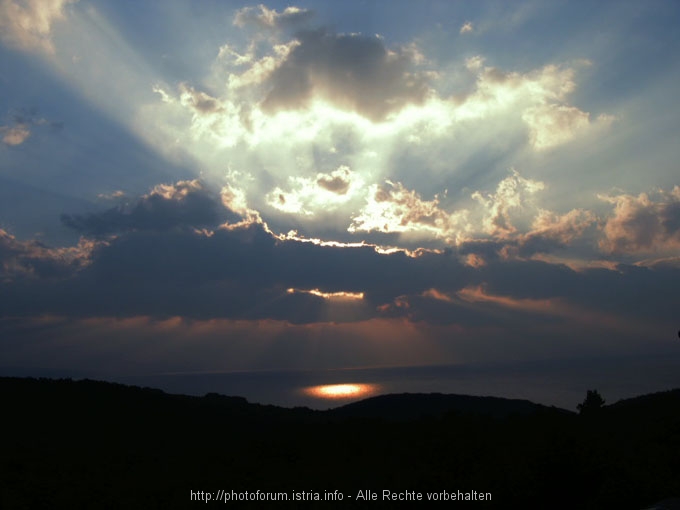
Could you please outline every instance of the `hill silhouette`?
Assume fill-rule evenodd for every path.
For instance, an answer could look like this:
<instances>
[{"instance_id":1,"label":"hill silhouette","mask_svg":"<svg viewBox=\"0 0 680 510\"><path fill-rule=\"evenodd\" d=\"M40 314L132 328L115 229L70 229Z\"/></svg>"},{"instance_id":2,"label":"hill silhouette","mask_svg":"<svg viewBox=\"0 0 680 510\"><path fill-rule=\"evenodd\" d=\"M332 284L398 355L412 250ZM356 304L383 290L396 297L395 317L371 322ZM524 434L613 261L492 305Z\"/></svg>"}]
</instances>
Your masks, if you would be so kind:
<instances>
[{"instance_id":1,"label":"hill silhouette","mask_svg":"<svg viewBox=\"0 0 680 510\"><path fill-rule=\"evenodd\" d=\"M435 393L424 394L420 393L403 393L372 397L331 410L330 414L337 417L354 417L373 418L394 421L406 421L415 419L440 417L448 414L469 415L477 415L498 418L506 418L513 415L528 415L540 412L554 411L568 413L568 411L551 408L525 400Z\"/></svg>"},{"instance_id":2,"label":"hill silhouette","mask_svg":"<svg viewBox=\"0 0 680 510\"><path fill-rule=\"evenodd\" d=\"M191 491L282 491L288 496L339 490L345 494L342 507L366 506L366 502L356 500L359 490L371 490L382 496L382 490L456 493L491 492L492 500L469 503L481 508L643 508L680 494L680 389L615 403L586 418L575 413L520 400L435 394L407 394L376 397L330 410L290 409L249 403L243 398L209 394L203 397L171 395L158 390L92 381L0 378L4 433L0 459L0 508L189 508L206 502L191 501ZM328 508L328 501L267 502L278 507ZM264 503L250 502L250 506L257 509Z\"/></svg>"}]
</instances>

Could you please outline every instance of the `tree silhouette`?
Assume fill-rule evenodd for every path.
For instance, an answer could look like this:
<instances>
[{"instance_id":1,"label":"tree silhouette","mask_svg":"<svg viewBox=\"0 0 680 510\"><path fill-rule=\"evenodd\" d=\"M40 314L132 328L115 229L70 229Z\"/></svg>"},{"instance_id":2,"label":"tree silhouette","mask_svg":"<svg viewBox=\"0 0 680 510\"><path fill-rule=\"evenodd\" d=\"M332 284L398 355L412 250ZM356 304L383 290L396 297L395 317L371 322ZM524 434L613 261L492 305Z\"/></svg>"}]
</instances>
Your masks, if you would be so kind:
<instances>
[{"instance_id":1,"label":"tree silhouette","mask_svg":"<svg viewBox=\"0 0 680 510\"><path fill-rule=\"evenodd\" d=\"M601 396L597 390L588 390L585 400L580 404L577 405L577 409L582 416L595 414L599 409L600 410L605 403L605 399Z\"/></svg>"}]
</instances>

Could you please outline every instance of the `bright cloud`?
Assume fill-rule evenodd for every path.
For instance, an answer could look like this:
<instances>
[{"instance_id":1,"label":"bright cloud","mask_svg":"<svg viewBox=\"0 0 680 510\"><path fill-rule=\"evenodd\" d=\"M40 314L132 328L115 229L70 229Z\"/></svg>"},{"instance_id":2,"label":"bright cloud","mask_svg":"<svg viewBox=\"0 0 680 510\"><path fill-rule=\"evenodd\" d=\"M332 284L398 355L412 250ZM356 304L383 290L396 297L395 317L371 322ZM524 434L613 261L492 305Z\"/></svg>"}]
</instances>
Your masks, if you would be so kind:
<instances>
[{"instance_id":1,"label":"bright cloud","mask_svg":"<svg viewBox=\"0 0 680 510\"><path fill-rule=\"evenodd\" d=\"M539 150L548 149L570 141L578 135L587 133L591 126L608 126L616 119L611 115L599 115L594 124L590 119L590 114L574 107L554 104L548 104L526 110L522 117L529 127L529 134L530 142L535 149Z\"/></svg>"},{"instance_id":2,"label":"bright cloud","mask_svg":"<svg viewBox=\"0 0 680 510\"><path fill-rule=\"evenodd\" d=\"M324 298L325 300L334 301L352 301L361 300L365 297L363 292L347 292L343 291L333 292L323 292L318 289L305 290L301 289L290 288L286 290L288 294L301 293L305 293Z\"/></svg>"},{"instance_id":3,"label":"bright cloud","mask_svg":"<svg viewBox=\"0 0 680 510\"><path fill-rule=\"evenodd\" d=\"M249 24L253 24L259 28L272 29L290 27L305 23L311 19L314 15L313 11L293 6L289 6L279 13L274 9L270 9L261 3L257 7L245 7L237 11L234 17L233 24L238 27L243 27Z\"/></svg>"},{"instance_id":4,"label":"bright cloud","mask_svg":"<svg viewBox=\"0 0 680 510\"><path fill-rule=\"evenodd\" d=\"M277 29L264 39L252 34L252 28L274 28L285 16L297 17L303 10L276 11L260 6L237 11L235 24L250 36L243 44L221 44L204 85L189 83L154 85L160 104L145 106L135 125L154 125L148 132L153 144L164 154L188 153L214 173L222 173L224 166L236 165L247 170L254 180L237 186L253 210L267 209L285 224L282 229L296 228L295 215L312 229L324 203L335 214L334 226L354 234L376 232L417 234L451 242L462 242L472 228L467 215L471 204L431 203L456 184L455 167L490 147L525 140L527 146L538 153L564 144L584 134L601 135L593 126L608 126L613 118L604 114L591 121L591 115L568 102L575 89L578 65L547 64L522 73L486 65L487 58L478 53L441 71L427 54L427 47L416 40L402 45L389 45L385 38L304 28L291 36ZM374 200L379 189L405 184L408 170L399 163L400 152L409 150L418 159L423 185L435 177L443 186L393 191L394 201ZM487 235L500 234L509 218L507 207L486 202L490 197L480 192L474 198L481 207L490 208L484 229ZM356 185L343 194L329 190L319 176L344 166L352 169ZM412 192L417 194L407 212L392 204ZM451 87L456 91L453 95L443 91ZM430 202L420 196L436 197Z\"/></svg>"},{"instance_id":5,"label":"bright cloud","mask_svg":"<svg viewBox=\"0 0 680 510\"><path fill-rule=\"evenodd\" d=\"M595 224L597 217L593 212L581 209L574 209L564 214L560 214L540 208L534 218L529 231L518 236L518 244L516 252L519 255L524 255L550 252L556 249L567 247L583 238L586 230ZM506 253L513 253L513 249L508 247Z\"/></svg>"},{"instance_id":6,"label":"bright cloud","mask_svg":"<svg viewBox=\"0 0 680 510\"><path fill-rule=\"evenodd\" d=\"M288 178L292 188L289 192L277 187L267 195L266 200L269 205L283 212L305 215L313 215L318 212L332 210L352 199L360 191L364 181L346 166L342 166L328 174L319 173L314 178L296 177Z\"/></svg>"},{"instance_id":7,"label":"bright cloud","mask_svg":"<svg viewBox=\"0 0 680 510\"><path fill-rule=\"evenodd\" d=\"M358 215L354 217L348 231L353 232L370 231L409 233L431 235L436 237L453 239L464 236L468 228L466 221L467 211L463 210L450 214L442 210L439 206L439 197L435 196L431 201L423 200L416 191L408 190L400 183L386 181L384 185L372 185L369 189L367 202Z\"/></svg>"},{"instance_id":8,"label":"bright cloud","mask_svg":"<svg viewBox=\"0 0 680 510\"><path fill-rule=\"evenodd\" d=\"M513 171L512 175L502 180L498 185L495 193L482 194L479 190L472 194L472 198L479 202L484 208L483 227L484 233L503 239L517 232L517 229L511 220L511 211L522 209L527 198L544 188L544 183L521 177L517 171Z\"/></svg>"},{"instance_id":9,"label":"bright cloud","mask_svg":"<svg viewBox=\"0 0 680 510\"><path fill-rule=\"evenodd\" d=\"M40 51L50 54L54 53L55 49L51 37L52 24L56 21L64 18L63 10L65 5L76 2L78 0L30 0L26 1L14 0L1 0L0 5L0 35L4 42L23 50Z\"/></svg>"},{"instance_id":10,"label":"bright cloud","mask_svg":"<svg viewBox=\"0 0 680 510\"><path fill-rule=\"evenodd\" d=\"M459 32L460 34L464 34L472 32L474 30L473 23L469 21L466 21L461 27Z\"/></svg>"},{"instance_id":11,"label":"bright cloud","mask_svg":"<svg viewBox=\"0 0 680 510\"><path fill-rule=\"evenodd\" d=\"M2 134L2 142L7 145L14 146L22 144L29 137L31 133L27 126L22 124L21 124L10 127L11 126L0 126L0 134Z\"/></svg>"},{"instance_id":12,"label":"bright cloud","mask_svg":"<svg viewBox=\"0 0 680 510\"><path fill-rule=\"evenodd\" d=\"M589 123L589 114L573 107L549 104L526 110L522 116L523 120L528 124L529 128L530 143L537 149L544 149L559 145L572 139L576 133L588 127Z\"/></svg>"},{"instance_id":13,"label":"bright cloud","mask_svg":"<svg viewBox=\"0 0 680 510\"><path fill-rule=\"evenodd\" d=\"M661 190L651 196L647 193L641 193L637 196L628 194L610 195L599 195L600 199L614 205L613 215L607 218L602 227L604 238L600 242L601 249L607 253L641 254L672 252L680 250L680 187L676 186L669 192Z\"/></svg>"}]
</instances>

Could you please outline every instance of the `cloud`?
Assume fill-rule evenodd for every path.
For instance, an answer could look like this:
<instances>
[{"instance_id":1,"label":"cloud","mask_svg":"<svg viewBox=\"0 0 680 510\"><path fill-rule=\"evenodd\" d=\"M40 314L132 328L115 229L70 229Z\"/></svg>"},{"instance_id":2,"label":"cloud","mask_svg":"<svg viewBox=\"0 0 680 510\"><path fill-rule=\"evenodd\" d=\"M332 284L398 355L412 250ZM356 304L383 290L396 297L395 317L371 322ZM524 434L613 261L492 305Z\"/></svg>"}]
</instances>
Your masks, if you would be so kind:
<instances>
[{"instance_id":1,"label":"cloud","mask_svg":"<svg viewBox=\"0 0 680 510\"><path fill-rule=\"evenodd\" d=\"M583 209L575 209L562 214L539 207L534 196L545 188L544 182L523 177L514 168L510 175L499 182L494 192L474 191L470 197L477 203L467 208L456 207L456 202L448 208L441 207L439 194L432 201L423 200L416 191L407 189L400 183L386 181L384 185L370 185L365 205L353 219L348 231L352 233L363 232L375 232L409 234L411 238L428 239L441 239L450 245L456 246L466 263L473 267L481 267L490 259L531 256L538 253L548 253L567 246L582 239L587 229L595 224L597 217L593 212Z\"/></svg>"},{"instance_id":2,"label":"cloud","mask_svg":"<svg viewBox=\"0 0 680 510\"><path fill-rule=\"evenodd\" d=\"M462 36L462 34L471 33L474 29L472 22L468 21L466 21L461 27L459 32Z\"/></svg>"},{"instance_id":3,"label":"cloud","mask_svg":"<svg viewBox=\"0 0 680 510\"><path fill-rule=\"evenodd\" d=\"M234 228L248 225L254 223L262 225L268 232L268 228L262 219L259 212L249 207L245 193L242 188L232 183L228 183L220 190L220 198L223 206L241 217L243 221L233 224ZM239 172L231 172L228 178L232 180L241 175Z\"/></svg>"},{"instance_id":4,"label":"cloud","mask_svg":"<svg viewBox=\"0 0 680 510\"><path fill-rule=\"evenodd\" d=\"M669 256L671 257L655 258L642 260L635 263L636 266L654 268L671 268L680 269L680 257L676 256Z\"/></svg>"},{"instance_id":5,"label":"cloud","mask_svg":"<svg viewBox=\"0 0 680 510\"><path fill-rule=\"evenodd\" d=\"M172 135L173 141L157 148L166 152L169 146L179 150L180 139L187 148L196 148L194 144L198 142L201 151L205 151L206 146L201 143L206 141L221 148L234 146L246 136L252 128L248 113L248 107L235 97L218 98L187 83L181 82L177 85L175 93L170 87L156 83L151 89L160 96L161 104L150 107L146 113L149 117L145 122L158 122L158 118L166 118L165 122L155 127L155 132L162 132L157 140L163 140ZM193 157L205 157L204 152Z\"/></svg>"},{"instance_id":6,"label":"cloud","mask_svg":"<svg viewBox=\"0 0 680 510\"><path fill-rule=\"evenodd\" d=\"M343 165L328 174L319 173L313 178L299 177L289 177L289 181L293 189L287 192L278 186L266 196L266 201L270 206L283 212L312 216L320 212L333 210L352 199L354 195L360 192L364 181L348 167Z\"/></svg>"},{"instance_id":7,"label":"cloud","mask_svg":"<svg viewBox=\"0 0 680 510\"><path fill-rule=\"evenodd\" d=\"M0 0L0 34L4 43L23 50L34 51L40 51L52 55L55 51L51 38L51 31L53 23L64 18L63 10L65 6L78 0Z\"/></svg>"},{"instance_id":8,"label":"cloud","mask_svg":"<svg viewBox=\"0 0 680 510\"><path fill-rule=\"evenodd\" d=\"M541 314L560 315L565 314L571 317L575 314L565 309L564 304L547 299L529 299L525 298L519 299L511 297L498 295L493 295L489 293L481 286L470 286L461 290L456 293L457 296L467 302L478 303L478 302L487 303L514 310Z\"/></svg>"},{"instance_id":9,"label":"cloud","mask_svg":"<svg viewBox=\"0 0 680 510\"><path fill-rule=\"evenodd\" d=\"M333 193L340 195L344 195L348 192L350 185L350 170L346 167L342 167L329 175L319 175L316 183L321 187Z\"/></svg>"},{"instance_id":10,"label":"cloud","mask_svg":"<svg viewBox=\"0 0 680 510\"><path fill-rule=\"evenodd\" d=\"M574 209L562 215L557 214L551 211L541 209L533 222L530 233L526 234L525 238L529 238L535 236L540 236L554 239L563 244L567 244L582 235L585 230L596 221L595 215L590 211L579 209Z\"/></svg>"},{"instance_id":11,"label":"cloud","mask_svg":"<svg viewBox=\"0 0 680 510\"><path fill-rule=\"evenodd\" d=\"M121 190L117 190L110 193L98 193L97 197L104 200L112 200L124 198L127 194L123 191Z\"/></svg>"},{"instance_id":12,"label":"cloud","mask_svg":"<svg viewBox=\"0 0 680 510\"><path fill-rule=\"evenodd\" d=\"M589 336L591 342L598 342L598 335L632 335L639 338L648 338L652 331L658 333L668 330L674 331L674 309L680 302L677 298L671 297L673 284L667 279L677 277L679 268L666 267L653 270L619 266L614 270L598 268L573 270L564 265L531 260L509 260L496 258L459 275L455 285L439 282L416 293L412 292L400 294L378 308L384 317L401 317L417 323L456 325L472 331L488 328L498 330L497 347L503 344L503 337L510 332L542 336L554 340L564 334L574 343L577 330Z\"/></svg>"},{"instance_id":13,"label":"cloud","mask_svg":"<svg viewBox=\"0 0 680 510\"><path fill-rule=\"evenodd\" d=\"M551 64L527 73L506 72L494 67L484 66L484 57L476 56L467 59L465 64L468 71L476 75L476 82L474 88L466 93L458 94L459 100L454 115L460 119L483 118L510 112L517 113L528 128L529 142L534 149L539 151L549 149L567 143L578 136L593 132L592 128L607 128L615 119L614 115L600 114L593 122L589 113L567 103L568 96L576 90L575 68Z\"/></svg>"},{"instance_id":14,"label":"cloud","mask_svg":"<svg viewBox=\"0 0 680 510\"><path fill-rule=\"evenodd\" d=\"M19 240L4 230L0 228L0 282L8 283L17 280L46 280L69 277L89 263L91 254L97 243L82 238L77 246L61 248L51 248L35 240L23 241Z\"/></svg>"},{"instance_id":15,"label":"cloud","mask_svg":"<svg viewBox=\"0 0 680 510\"><path fill-rule=\"evenodd\" d=\"M252 41L244 53L239 53L231 44L225 44L219 47L217 61L226 63L227 65L238 67L252 63L255 57L255 45Z\"/></svg>"},{"instance_id":16,"label":"cloud","mask_svg":"<svg viewBox=\"0 0 680 510\"><path fill-rule=\"evenodd\" d=\"M643 330L639 322L606 311L585 307L581 304L569 302L559 297L538 299L526 298L519 298L508 295L495 295L489 292L482 286L469 286L457 292L455 296L469 303L482 304L490 309L511 311L515 321L523 323L522 316L531 316L536 320L545 319L559 323L565 326L569 323L582 325L588 328L604 327L614 331L627 332L627 328Z\"/></svg>"},{"instance_id":17,"label":"cloud","mask_svg":"<svg viewBox=\"0 0 680 510\"><path fill-rule=\"evenodd\" d=\"M270 9L260 3L257 7L245 7L237 11L234 17L233 24L239 27L243 27L247 25L253 25L259 28L266 29L274 29L293 28L308 23L314 16L314 12L310 10L293 6L289 6L279 13L274 9Z\"/></svg>"},{"instance_id":18,"label":"cloud","mask_svg":"<svg viewBox=\"0 0 680 510\"><path fill-rule=\"evenodd\" d=\"M596 223L597 219L593 212L581 209L574 209L561 215L551 211L540 209L531 226L530 231L519 236L518 241L519 249L518 254L523 257L537 253L545 253L550 252L557 248L564 248L582 237L587 229Z\"/></svg>"},{"instance_id":19,"label":"cloud","mask_svg":"<svg viewBox=\"0 0 680 510\"><path fill-rule=\"evenodd\" d=\"M408 104L422 104L430 90L425 75L412 70L414 64L412 53L406 49L388 50L379 38L352 34L335 34L322 30L298 32L296 39L298 43L268 78L265 84L270 90L262 105L264 111L272 113L282 110L293 110L305 108L313 99L318 98L328 101L340 108L352 110L376 122L384 120L388 114L398 111Z\"/></svg>"},{"instance_id":20,"label":"cloud","mask_svg":"<svg viewBox=\"0 0 680 510\"><path fill-rule=\"evenodd\" d=\"M545 334L574 327L569 320L579 309L590 311L575 323L602 331L620 331L625 320L631 328L666 327L674 320L678 302L673 295L678 268L669 264L644 267L618 265L611 270L582 268L576 272L563 264L492 256L499 246L550 240L555 243L567 243L576 238L592 219L588 213L578 210L561 215L543 211L532 224L533 234L500 243L488 242L490 255L480 249L464 252L466 244L443 251L388 251L364 244L325 243L274 234L263 223L242 221L203 229L193 227L196 209L181 203L185 199L207 201L196 181L158 186L136 204L151 204L151 214L134 221L103 215L91 230L118 233L104 242L85 239L75 248L50 248L34 242L20 242L5 232L0 233L0 262L3 268L0 286L0 317L32 317L50 315L69 317L151 317L164 320L171 317L205 321L223 319L253 321L272 320L295 324L330 323L358 323L378 319L403 319L407 323L465 328L508 328L527 332L539 327ZM408 191L394 186L380 199L402 201L404 206L424 207ZM433 222L405 208L403 215L412 214L411 222ZM225 193L224 201L238 203L234 194ZM211 215L198 214L200 221L218 220ZM170 220L158 219L165 214Z\"/></svg>"},{"instance_id":21,"label":"cloud","mask_svg":"<svg viewBox=\"0 0 680 510\"><path fill-rule=\"evenodd\" d=\"M181 93L180 98L181 104L189 107L195 110L199 114L205 114L218 113L224 110L223 108L217 99L202 91L198 91L192 87L184 83L180 83L180 90Z\"/></svg>"},{"instance_id":22,"label":"cloud","mask_svg":"<svg viewBox=\"0 0 680 510\"><path fill-rule=\"evenodd\" d=\"M402 319L375 319L351 323L322 323L293 325L286 321L266 320L249 321L229 319L196 320L180 317L156 318L143 316L78 318L47 316L41 318L0 320L0 345L2 349L4 366L38 370L47 366L54 370L74 371L89 377L209 371L304 369L327 369L384 365L403 366L415 361L434 364L441 360L441 349L437 348L433 336L427 334L426 327L411 324Z\"/></svg>"},{"instance_id":23,"label":"cloud","mask_svg":"<svg viewBox=\"0 0 680 510\"><path fill-rule=\"evenodd\" d=\"M29 108L27 109L20 109L13 114L11 119L7 125L0 125L0 133L3 143L9 146L17 146L23 144L31 135L36 127L41 128L48 127L54 132L61 130L64 124L60 122L51 122L42 117L38 117L36 108Z\"/></svg>"},{"instance_id":24,"label":"cloud","mask_svg":"<svg viewBox=\"0 0 680 510\"><path fill-rule=\"evenodd\" d=\"M11 127L9 126L0 126L0 133L2 133L2 142L7 145L14 146L20 145L26 140L27 140L31 133L27 126L23 124L19 124Z\"/></svg>"},{"instance_id":25,"label":"cloud","mask_svg":"<svg viewBox=\"0 0 680 510\"><path fill-rule=\"evenodd\" d=\"M486 234L502 239L508 238L517 232L517 227L512 223L510 212L514 209L521 209L529 196L544 188L544 183L542 182L521 177L517 171L513 170L512 175L502 180L498 185L495 193L489 193L485 195L478 191L472 193L472 198L484 207L483 230Z\"/></svg>"},{"instance_id":26,"label":"cloud","mask_svg":"<svg viewBox=\"0 0 680 510\"><path fill-rule=\"evenodd\" d=\"M328 29L304 30L260 40L248 33L242 45L222 45L209 77L198 85L180 84L173 95L171 87L156 87L163 103L156 109L159 118L168 119L160 128L168 131L166 146L185 147L196 158L218 168L225 159L249 169L256 183L242 188L251 204L271 214L271 207L286 214L275 219L287 223L284 228L300 228L292 222L295 214L310 227L317 214L307 191L315 187L304 180L345 164L361 175L367 189L371 185L382 186L385 179L410 185L401 163L406 154L431 177L417 184L416 191L430 197L441 191L426 183L454 181L453 168L501 151L506 158L524 142L534 150L549 150L584 134L597 134L591 127L606 124L569 103L570 94L576 90L576 69L570 64L550 64L523 73L486 65L484 56L476 55L434 73L434 61L428 58L427 48L410 41L399 46L387 44L384 39L356 34L337 34ZM337 215L334 227L343 228L357 216L354 200L347 200L342 207L330 202ZM260 8L249 8L250 15L259 15Z\"/></svg>"},{"instance_id":27,"label":"cloud","mask_svg":"<svg viewBox=\"0 0 680 510\"><path fill-rule=\"evenodd\" d=\"M611 115L600 115L594 124L590 121L590 113L581 111L577 107L554 104L547 104L525 110L522 117L529 127L529 137L531 145L538 150L548 149L566 143L579 135L587 133L589 128L595 125L600 126L608 126L616 119Z\"/></svg>"},{"instance_id":28,"label":"cloud","mask_svg":"<svg viewBox=\"0 0 680 510\"><path fill-rule=\"evenodd\" d=\"M593 212L581 209L575 209L563 214L539 208L527 232L520 232L512 225L513 231L505 229L495 232L498 235L485 239L478 239L471 237L458 246L459 252L467 265L478 268L487 265L486 262L528 257L535 260L542 260L557 264L564 263L576 269L591 267L596 261L560 259L546 255L566 248L584 240L586 231L597 223L597 217ZM605 264L594 264L598 267L606 267L615 270L616 264L610 261ZM505 227L509 224L501 222Z\"/></svg>"},{"instance_id":29,"label":"cloud","mask_svg":"<svg viewBox=\"0 0 680 510\"><path fill-rule=\"evenodd\" d=\"M632 254L630 255L671 252L680 250L680 186L675 186L669 193L661 190L651 197L646 193L641 193L637 196L625 194L613 195L597 195L600 199L614 205L613 215L608 218L602 227L604 238L600 242L600 248L607 253Z\"/></svg>"},{"instance_id":30,"label":"cloud","mask_svg":"<svg viewBox=\"0 0 680 510\"><path fill-rule=\"evenodd\" d=\"M263 84L284 61L295 47L299 46L300 42L294 39L284 44L275 44L271 47L272 52L257 58L251 42L245 55L241 55L230 49L228 52L223 52L221 48L218 56L218 60L226 64L230 71L227 78L228 89L234 91ZM250 64L245 70L241 70L242 66Z\"/></svg>"},{"instance_id":31,"label":"cloud","mask_svg":"<svg viewBox=\"0 0 680 510\"><path fill-rule=\"evenodd\" d=\"M477 72L481 70L485 61L484 57L478 55L474 55L476 56L470 57L465 59L465 67L470 71Z\"/></svg>"},{"instance_id":32,"label":"cloud","mask_svg":"<svg viewBox=\"0 0 680 510\"><path fill-rule=\"evenodd\" d=\"M457 115L461 118L477 118L511 109L520 111L545 104L564 101L576 88L574 69L551 64L527 73L507 72L492 66L482 66L484 59L479 55L466 60L466 66L468 70L475 73L476 79L475 87L460 103L457 109Z\"/></svg>"},{"instance_id":33,"label":"cloud","mask_svg":"<svg viewBox=\"0 0 680 510\"><path fill-rule=\"evenodd\" d=\"M589 126L589 114L580 110L576 107L553 104L547 104L526 110L521 118L529 125L530 142L535 149L545 149L562 144L570 140L580 131Z\"/></svg>"},{"instance_id":34,"label":"cloud","mask_svg":"<svg viewBox=\"0 0 680 510\"><path fill-rule=\"evenodd\" d=\"M329 331L343 331L333 338L335 356L360 344L358 331L382 330L385 343L375 359L411 359L388 342L401 330L420 331L442 325L442 338L477 347L477 330L504 354L515 351L524 334L533 334L545 346L562 337L567 345L581 340L583 322L569 320L575 304L602 314L592 317L659 321L653 332L677 320L678 199L675 191L640 193L632 170L642 157L657 177L665 171L642 155L628 157L649 109L621 103L625 90L605 99L610 106L635 121L603 144L595 137L611 118L599 115L603 97L597 85L612 83L611 61L600 62L581 75L576 60L536 62L533 54L450 52L441 46L440 33L395 39L333 32L333 28L309 31L310 10L256 6L238 10L230 33L198 41L187 30L184 44L156 66L149 48L131 48L114 20L93 9L72 9L67 33L51 13L45 30L36 32L36 14L22 34L33 42L10 44L8 5L23 5L29 14L42 5L58 6L64 16L69 14L68 2L0 1L3 42L37 52L57 52L50 68L75 88L69 99L89 101L183 167L212 174L205 180L160 185L135 200L130 182L116 183L115 175L94 171L88 178L108 180L98 191L126 190L126 194L100 206L110 210L88 215L86 208L65 210L64 222L85 238L75 252L0 233L0 316L60 314L79 322L84 317L104 318L94 335L140 342L148 352L163 352L163 331L182 331L176 352L193 354L190 340L217 321L202 364L237 361L239 349L219 349L246 331L265 330L282 341L263 344L263 349L293 358L306 328L314 323L320 344ZM0 118L4 148L5 168L25 168L22 180L74 194L73 172L55 172L43 153L70 160L69 138L40 145L41 121L35 116L10 121ZM614 168L621 165L619 190L594 207L584 189L603 178L595 167ZM454 17L453 33L463 45L490 29L484 19ZM670 116L656 116L640 146L662 144ZM23 205L21 216L39 216L45 204ZM665 165L673 159L662 146L654 158ZM6 224L14 224L11 201L5 199ZM159 83L155 103L149 105L149 84ZM528 37L533 25L504 35ZM627 145L612 157L611 144ZM254 349L243 367L258 359ZM222 180L231 167L242 171ZM580 90L581 77L594 80ZM136 179L145 180L143 164ZM592 137L593 143L570 143ZM296 228L301 234L279 234ZM79 150L76 160L90 156ZM134 329L140 336L120 334ZM597 334L587 340L598 346Z\"/></svg>"},{"instance_id":35,"label":"cloud","mask_svg":"<svg viewBox=\"0 0 680 510\"><path fill-rule=\"evenodd\" d=\"M161 184L154 187L151 192L143 196L131 205L123 205L109 209L103 212L84 215L62 215L61 220L67 226L87 235L100 236L134 230L165 230L177 227L196 227L216 226L229 219L242 219L224 207L222 199L206 190L200 180L191 181L180 181L174 184Z\"/></svg>"},{"instance_id":36,"label":"cloud","mask_svg":"<svg viewBox=\"0 0 680 510\"><path fill-rule=\"evenodd\" d=\"M439 208L439 197L435 196L433 200L429 201L423 200L417 192L407 189L399 182L386 181L383 185L370 185L366 204L353 219L348 231L353 233L362 231L367 232L376 231L380 232L419 233L447 239L452 243L457 238L468 232L467 211L463 210L450 214Z\"/></svg>"},{"instance_id":37,"label":"cloud","mask_svg":"<svg viewBox=\"0 0 680 510\"><path fill-rule=\"evenodd\" d=\"M267 231L264 225L257 223L222 226L209 231L192 228L175 229L159 228L132 229L128 221L115 237L111 237L90 251L85 263L78 267L66 267L65 281L52 284L41 279L31 282L29 275L13 274L12 282L0 287L0 310L9 315L39 315L47 313L72 316L125 316L144 315L164 317L175 315L197 318L238 318L252 320L266 318L302 323L320 321L357 321L376 316L376 307L400 294L421 292L439 282L456 287L455 280L465 269L456 258L423 251L410 256L401 251L381 253L372 246L341 247L278 237ZM0 253L6 266L23 255L23 267L29 267L38 258L32 255L30 260L9 243L11 250ZM328 297L341 296L364 296L349 307ZM433 263L442 268L444 275L430 272ZM57 251L46 253L46 259L58 259ZM98 231L111 231L113 227L96 225ZM289 293L288 289L314 291ZM119 227L121 221L117 217L112 226ZM158 223L152 215L153 227Z\"/></svg>"}]
</instances>

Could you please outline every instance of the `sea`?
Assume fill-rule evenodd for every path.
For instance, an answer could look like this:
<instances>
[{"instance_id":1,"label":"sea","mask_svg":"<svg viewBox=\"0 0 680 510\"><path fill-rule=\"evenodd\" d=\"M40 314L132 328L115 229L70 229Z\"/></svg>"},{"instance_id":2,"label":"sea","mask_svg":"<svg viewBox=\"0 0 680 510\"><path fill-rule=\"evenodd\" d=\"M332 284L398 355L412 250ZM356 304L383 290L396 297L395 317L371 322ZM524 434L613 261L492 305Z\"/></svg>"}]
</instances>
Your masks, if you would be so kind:
<instances>
[{"instance_id":1,"label":"sea","mask_svg":"<svg viewBox=\"0 0 680 510\"><path fill-rule=\"evenodd\" d=\"M680 387L680 355L673 357L628 357L624 358L557 360L510 363L395 367L370 367L328 370L278 370L196 373L170 373L115 377L116 382L158 388L170 393L196 395L211 393L245 397L249 402L287 407L308 407L314 409L326 409L340 406L354 401L384 394L403 393L438 393L489 396L529 400L533 402L575 411L578 403L582 402L588 390L595 389L611 404L619 400Z\"/></svg>"},{"instance_id":2,"label":"sea","mask_svg":"<svg viewBox=\"0 0 680 510\"><path fill-rule=\"evenodd\" d=\"M252 403L290 407L304 407L321 410L338 407L359 400L386 394L405 393L436 393L499 397L524 400L574 411L589 390L597 390L609 405L619 400L656 392L680 388L680 353L670 356L638 356L557 360L540 360L520 362L450 365L361 367L326 370L263 370L212 372L180 372L119 374L40 369L0 368L0 375L7 376L92 379L160 389L168 393L201 396L211 393L243 397Z\"/></svg>"}]
</instances>

